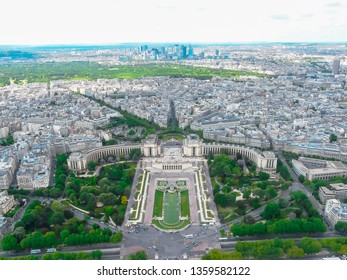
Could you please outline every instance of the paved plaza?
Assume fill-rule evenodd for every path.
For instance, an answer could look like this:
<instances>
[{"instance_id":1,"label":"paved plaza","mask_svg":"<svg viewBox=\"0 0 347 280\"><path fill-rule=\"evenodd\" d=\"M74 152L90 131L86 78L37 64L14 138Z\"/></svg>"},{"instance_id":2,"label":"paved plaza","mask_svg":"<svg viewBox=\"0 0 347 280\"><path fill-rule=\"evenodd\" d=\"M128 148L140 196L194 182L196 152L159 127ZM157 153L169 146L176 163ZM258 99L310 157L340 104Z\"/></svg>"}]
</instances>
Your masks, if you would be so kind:
<instances>
[{"instance_id":1,"label":"paved plaza","mask_svg":"<svg viewBox=\"0 0 347 280\"><path fill-rule=\"evenodd\" d=\"M207 251L213 248L220 248L219 240L219 233L215 225L193 225L186 229L175 233L168 233L160 231L151 226L139 225L130 227L127 231L124 231L123 243L123 247L121 251L121 256L127 257L126 256L139 250L143 250L146 251L150 259L171 259L198 258Z\"/></svg>"}]
</instances>

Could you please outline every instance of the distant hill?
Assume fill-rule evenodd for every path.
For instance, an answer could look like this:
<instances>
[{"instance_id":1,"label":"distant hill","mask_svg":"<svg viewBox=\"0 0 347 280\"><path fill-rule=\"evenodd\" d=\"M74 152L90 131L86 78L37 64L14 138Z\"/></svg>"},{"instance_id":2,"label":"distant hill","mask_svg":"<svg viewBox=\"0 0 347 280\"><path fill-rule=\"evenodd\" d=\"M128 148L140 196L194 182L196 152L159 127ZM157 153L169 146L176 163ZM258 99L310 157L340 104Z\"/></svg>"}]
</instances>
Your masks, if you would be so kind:
<instances>
[{"instance_id":1,"label":"distant hill","mask_svg":"<svg viewBox=\"0 0 347 280\"><path fill-rule=\"evenodd\" d=\"M0 61L3 60L25 60L34 59L38 57L35 53L26 52L13 50L8 50L10 51L0 51Z\"/></svg>"}]
</instances>

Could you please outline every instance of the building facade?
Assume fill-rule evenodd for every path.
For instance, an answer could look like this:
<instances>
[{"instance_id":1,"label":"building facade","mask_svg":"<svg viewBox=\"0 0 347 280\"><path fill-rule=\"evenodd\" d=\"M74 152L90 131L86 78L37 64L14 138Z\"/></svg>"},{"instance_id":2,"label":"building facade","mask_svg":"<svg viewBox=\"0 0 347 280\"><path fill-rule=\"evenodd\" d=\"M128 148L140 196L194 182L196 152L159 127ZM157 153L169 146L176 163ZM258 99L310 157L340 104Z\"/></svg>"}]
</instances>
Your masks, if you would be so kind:
<instances>
[{"instance_id":1,"label":"building facade","mask_svg":"<svg viewBox=\"0 0 347 280\"><path fill-rule=\"evenodd\" d=\"M1 192L0 193L0 215L4 215L5 214L12 209L12 208L16 203L14 197L15 196L9 196L6 190Z\"/></svg>"},{"instance_id":2,"label":"building facade","mask_svg":"<svg viewBox=\"0 0 347 280\"><path fill-rule=\"evenodd\" d=\"M6 189L11 185L13 178L16 166L16 160L14 157L8 156L0 156L0 189Z\"/></svg>"},{"instance_id":3,"label":"building facade","mask_svg":"<svg viewBox=\"0 0 347 280\"><path fill-rule=\"evenodd\" d=\"M183 157L202 157L207 156L210 154L216 154L225 153L235 157L240 156L244 158L247 158L252 161L257 165L258 169L271 174L276 172L277 164L277 159L274 153L269 151L262 152L255 149L240 146L223 144L206 144L201 141L197 135L191 134L185 139L180 147ZM167 143L160 140L154 135L150 135L147 139L143 140L141 144L105 146L82 153L72 153L68 160L68 166L71 171L82 171L87 169L87 166L90 161L97 161L102 158L113 155L128 155L132 149L141 149L141 152L144 157L160 157L164 153Z\"/></svg>"},{"instance_id":4,"label":"building facade","mask_svg":"<svg viewBox=\"0 0 347 280\"><path fill-rule=\"evenodd\" d=\"M347 184L337 183L335 184L331 184L327 187L320 187L319 190L319 196L322 203L325 204L327 200L332 199L337 199L341 201L345 201L343 200L347 199Z\"/></svg>"},{"instance_id":5,"label":"building facade","mask_svg":"<svg viewBox=\"0 0 347 280\"><path fill-rule=\"evenodd\" d=\"M342 204L339 200L335 199L331 199L326 202L325 210L324 213L330 224L334 227L336 223L340 221L343 222L347 222L347 204Z\"/></svg>"},{"instance_id":6,"label":"building facade","mask_svg":"<svg viewBox=\"0 0 347 280\"><path fill-rule=\"evenodd\" d=\"M347 167L343 163L336 161L331 161L315 159L311 158L301 157L297 160L292 159L293 169L298 176L303 175L306 179L311 181L315 179L324 180L329 180L336 177L347 177Z\"/></svg>"}]
</instances>

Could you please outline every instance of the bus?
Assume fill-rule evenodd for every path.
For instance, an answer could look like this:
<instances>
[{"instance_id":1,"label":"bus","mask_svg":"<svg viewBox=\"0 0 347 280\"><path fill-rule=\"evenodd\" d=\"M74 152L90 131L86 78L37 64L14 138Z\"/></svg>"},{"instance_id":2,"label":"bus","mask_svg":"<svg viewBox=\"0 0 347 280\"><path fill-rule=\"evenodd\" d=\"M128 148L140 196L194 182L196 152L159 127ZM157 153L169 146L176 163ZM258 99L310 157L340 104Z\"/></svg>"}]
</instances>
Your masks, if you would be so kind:
<instances>
[{"instance_id":1,"label":"bus","mask_svg":"<svg viewBox=\"0 0 347 280\"><path fill-rule=\"evenodd\" d=\"M220 236L219 241L225 241L229 239L226 237L221 237Z\"/></svg>"},{"instance_id":2,"label":"bus","mask_svg":"<svg viewBox=\"0 0 347 280\"><path fill-rule=\"evenodd\" d=\"M29 252L32 254L37 254L41 253L41 250L39 249L33 249Z\"/></svg>"},{"instance_id":3,"label":"bus","mask_svg":"<svg viewBox=\"0 0 347 280\"><path fill-rule=\"evenodd\" d=\"M47 251L47 253L52 253L56 252L56 248L48 248Z\"/></svg>"}]
</instances>

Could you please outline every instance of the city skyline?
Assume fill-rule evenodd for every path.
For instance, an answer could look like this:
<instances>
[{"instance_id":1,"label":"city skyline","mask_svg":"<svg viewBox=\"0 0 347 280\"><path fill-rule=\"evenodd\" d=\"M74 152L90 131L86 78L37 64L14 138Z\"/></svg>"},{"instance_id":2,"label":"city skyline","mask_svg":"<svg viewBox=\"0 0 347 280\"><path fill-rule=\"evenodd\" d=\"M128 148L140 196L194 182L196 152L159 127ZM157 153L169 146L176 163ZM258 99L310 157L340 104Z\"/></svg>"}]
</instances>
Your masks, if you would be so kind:
<instances>
[{"instance_id":1,"label":"city skyline","mask_svg":"<svg viewBox=\"0 0 347 280\"><path fill-rule=\"evenodd\" d=\"M278 1L267 0L260 2L248 0L236 4L226 0L207 1L191 1L187 3L181 0L173 1L169 0L127 1L122 0L84 1L77 0L72 3L64 0L55 5L46 6L42 0L23 1L19 0L3 2L3 11L10 11L0 17L0 24L8 27L0 30L0 45L66 45L71 44L94 45L143 42L154 43L162 42L221 43L235 42L240 43L267 42L343 42L347 41L347 23L344 18L347 10L347 5L341 1L314 0L300 1L293 1L279 4Z\"/></svg>"}]
</instances>

